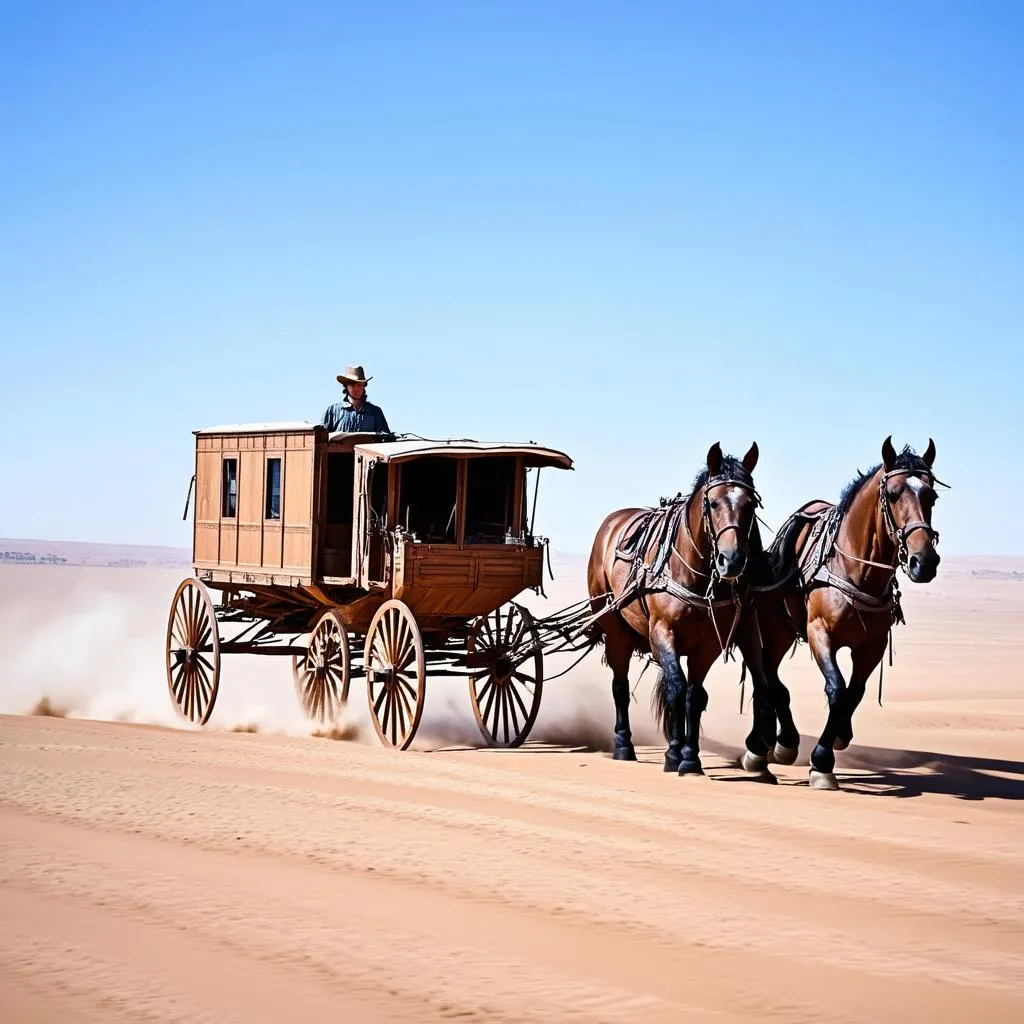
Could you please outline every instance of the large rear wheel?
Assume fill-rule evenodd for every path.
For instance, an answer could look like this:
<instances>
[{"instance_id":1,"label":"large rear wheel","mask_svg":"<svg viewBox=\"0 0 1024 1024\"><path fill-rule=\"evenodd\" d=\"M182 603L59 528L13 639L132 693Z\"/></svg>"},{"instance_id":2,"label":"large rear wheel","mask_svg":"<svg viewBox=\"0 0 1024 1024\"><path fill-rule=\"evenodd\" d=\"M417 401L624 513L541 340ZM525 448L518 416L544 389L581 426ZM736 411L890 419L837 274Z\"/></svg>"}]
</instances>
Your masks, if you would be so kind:
<instances>
[{"instance_id":1,"label":"large rear wheel","mask_svg":"<svg viewBox=\"0 0 1024 1024\"><path fill-rule=\"evenodd\" d=\"M210 718L219 688L220 662L220 644L214 608L205 586L195 578L187 578L179 586L172 601L166 636L166 667L169 693L177 711L182 718L194 724L204 725Z\"/></svg>"},{"instance_id":2,"label":"large rear wheel","mask_svg":"<svg viewBox=\"0 0 1024 1024\"><path fill-rule=\"evenodd\" d=\"M404 750L412 743L422 715L425 696L425 653L421 635L411 610L400 600L389 600L382 605L375 615L366 636L364 659L369 707L374 727L383 743Z\"/></svg>"}]
</instances>

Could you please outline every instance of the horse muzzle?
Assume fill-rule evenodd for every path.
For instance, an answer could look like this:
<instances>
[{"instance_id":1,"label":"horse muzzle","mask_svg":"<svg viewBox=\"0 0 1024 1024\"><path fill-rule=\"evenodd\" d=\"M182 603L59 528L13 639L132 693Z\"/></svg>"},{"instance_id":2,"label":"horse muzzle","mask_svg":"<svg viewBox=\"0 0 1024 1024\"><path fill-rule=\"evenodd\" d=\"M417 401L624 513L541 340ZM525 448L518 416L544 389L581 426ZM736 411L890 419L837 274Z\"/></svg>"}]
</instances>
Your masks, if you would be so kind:
<instances>
[{"instance_id":1,"label":"horse muzzle","mask_svg":"<svg viewBox=\"0 0 1024 1024\"><path fill-rule=\"evenodd\" d=\"M941 558L933 546L929 545L922 550L911 553L907 560L907 573L910 580L915 583L929 583L936 577L938 568Z\"/></svg>"},{"instance_id":2,"label":"horse muzzle","mask_svg":"<svg viewBox=\"0 0 1024 1024\"><path fill-rule=\"evenodd\" d=\"M716 553L715 566L718 575L724 581L733 581L743 574L747 561L747 554L745 550L733 549L724 551L720 550Z\"/></svg>"}]
</instances>

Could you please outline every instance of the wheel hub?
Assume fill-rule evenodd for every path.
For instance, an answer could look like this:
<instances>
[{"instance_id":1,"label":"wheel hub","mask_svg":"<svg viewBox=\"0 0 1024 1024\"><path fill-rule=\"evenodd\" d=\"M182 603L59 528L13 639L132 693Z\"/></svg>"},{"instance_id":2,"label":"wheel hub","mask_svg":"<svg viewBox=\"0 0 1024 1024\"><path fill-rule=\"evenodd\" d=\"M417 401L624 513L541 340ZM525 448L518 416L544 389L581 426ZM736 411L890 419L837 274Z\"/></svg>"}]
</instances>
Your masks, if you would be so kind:
<instances>
[{"instance_id":1,"label":"wheel hub","mask_svg":"<svg viewBox=\"0 0 1024 1024\"><path fill-rule=\"evenodd\" d=\"M500 655L495 660L493 664L493 674L499 682L507 682L511 676L515 666L513 662L506 656Z\"/></svg>"}]
</instances>

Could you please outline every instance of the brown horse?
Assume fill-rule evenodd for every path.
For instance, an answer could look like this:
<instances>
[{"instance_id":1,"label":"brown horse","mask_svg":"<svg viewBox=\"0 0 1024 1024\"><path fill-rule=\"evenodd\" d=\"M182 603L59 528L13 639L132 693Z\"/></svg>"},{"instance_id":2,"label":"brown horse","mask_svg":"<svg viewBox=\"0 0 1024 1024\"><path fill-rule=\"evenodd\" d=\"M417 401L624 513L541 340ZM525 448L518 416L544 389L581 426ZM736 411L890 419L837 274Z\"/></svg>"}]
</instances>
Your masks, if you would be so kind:
<instances>
[{"instance_id":1,"label":"brown horse","mask_svg":"<svg viewBox=\"0 0 1024 1024\"><path fill-rule=\"evenodd\" d=\"M594 615L607 608L594 627L605 643L605 658L613 673L612 689L616 712L614 758L636 761L629 722L629 660L636 651L652 654L661 671L654 697L668 743L664 768L682 775L703 774L699 754L700 719L708 701L703 681L718 656L735 642L753 673L755 720L742 766L751 772L767 773L767 751L775 735L775 711L766 694L759 646L756 642L749 605L744 603L747 563L763 557L755 514L760 502L751 476L759 454L755 442L741 461L723 454L718 442L711 447L689 495L665 502L657 509L623 509L608 515L597 532L588 567L588 586ZM681 666L681 657L688 659L685 674Z\"/></svg>"},{"instance_id":2,"label":"brown horse","mask_svg":"<svg viewBox=\"0 0 1024 1024\"><path fill-rule=\"evenodd\" d=\"M937 481L932 470L936 446L931 439L923 457L906 447L898 456L888 436L882 446L883 462L849 484L836 505L818 501L805 505L784 523L767 553L776 585L758 594L758 623L763 642L763 667L780 725L775 759L792 764L799 738L789 707L789 695L777 674L782 658L798 638L806 641L824 678L829 707L827 723L811 756L810 786L819 789L837 790L834 750L844 750L853 739L852 717L864 695L867 681L882 659L893 624L903 621L895 572L901 567L913 583L927 583L935 577L940 558L936 550L939 535L930 525ZM851 649L852 671L848 687L837 665L836 652L843 648Z\"/></svg>"}]
</instances>

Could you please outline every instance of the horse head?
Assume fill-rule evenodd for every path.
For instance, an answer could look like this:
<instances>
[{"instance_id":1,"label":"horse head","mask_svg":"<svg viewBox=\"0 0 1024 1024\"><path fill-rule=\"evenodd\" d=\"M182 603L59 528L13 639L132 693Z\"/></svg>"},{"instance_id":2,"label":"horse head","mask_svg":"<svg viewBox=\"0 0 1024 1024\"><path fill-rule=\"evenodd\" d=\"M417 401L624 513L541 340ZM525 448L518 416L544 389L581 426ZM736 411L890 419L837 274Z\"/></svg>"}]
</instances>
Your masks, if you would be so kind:
<instances>
[{"instance_id":1,"label":"horse head","mask_svg":"<svg viewBox=\"0 0 1024 1024\"><path fill-rule=\"evenodd\" d=\"M926 583L935 578L940 560L936 547L940 535L931 525L933 508L937 498L935 487L937 481L932 470L936 452L935 443L931 438L923 456L918 456L907 447L897 455L889 435L882 444L883 465L881 474L879 500L886 529L897 548L899 560L913 583Z\"/></svg>"},{"instance_id":2,"label":"horse head","mask_svg":"<svg viewBox=\"0 0 1024 1024\"><path fill-rule=\"evenodd\" d=\"M702 515L703 525L712 546L711 556L714 573L724 581L733 581L740 577L746 568L751 536L760 499L755 489L752 474L759 455L758 447L755 441L741 461L723 454L720 443L716 442L708 451L705 470L700 474Z\"/></svg>"}]
</instances>

